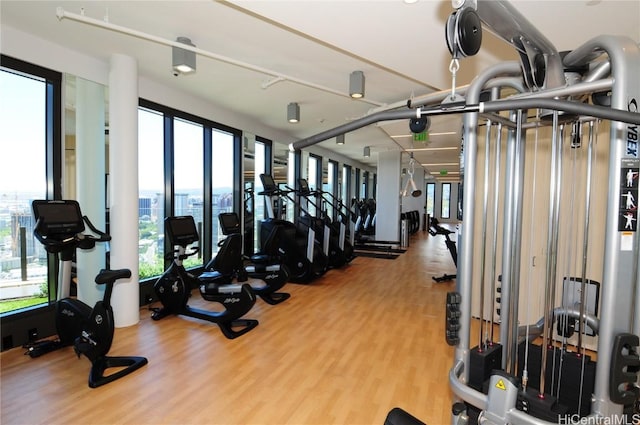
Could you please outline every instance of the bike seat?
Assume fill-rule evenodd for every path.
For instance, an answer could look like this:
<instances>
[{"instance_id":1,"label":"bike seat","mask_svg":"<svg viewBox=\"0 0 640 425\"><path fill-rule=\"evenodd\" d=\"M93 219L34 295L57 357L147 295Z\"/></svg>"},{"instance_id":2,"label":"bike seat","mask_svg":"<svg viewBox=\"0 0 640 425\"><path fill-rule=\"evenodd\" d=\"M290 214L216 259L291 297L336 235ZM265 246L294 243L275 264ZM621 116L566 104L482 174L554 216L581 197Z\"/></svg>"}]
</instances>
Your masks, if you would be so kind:
<instances>
[{"instance_id":1,"label":"bike seat","mask_svg":"<svg viewBox=\"0 0 640 425\"><path fill-rule=\"evenodd\" d=\"M96 277L94 282L98 284L103 284L112 283L119 279L131 277L131 271L128 269L120 269L112 270L102 269Z\"/></svg>"}]
</instances>

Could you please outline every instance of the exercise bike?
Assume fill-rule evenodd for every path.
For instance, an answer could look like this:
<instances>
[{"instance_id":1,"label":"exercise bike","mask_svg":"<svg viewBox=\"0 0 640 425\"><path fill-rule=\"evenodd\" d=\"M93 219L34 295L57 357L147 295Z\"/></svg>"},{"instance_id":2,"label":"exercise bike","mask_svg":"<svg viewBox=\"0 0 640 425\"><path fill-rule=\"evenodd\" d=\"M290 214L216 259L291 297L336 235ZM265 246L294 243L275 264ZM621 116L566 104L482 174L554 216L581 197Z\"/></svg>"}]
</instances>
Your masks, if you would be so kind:
<instances>
[{"instance_id":1,"label":"exercise bike","mask_svg":"<svg viewBox=\"0 0 640 425\"><path fill-rule=\"evenodd\" d=\"M255 254L248 258L249 262L245 264L245 258L242 253L243 238L241 232L240 220L236 212L220 213L218 217L223 234L227 236L219 245L220 249L217 254L205 267L205 272L200 275L200 279L208 279L211 272L217 272L226 278L226 283L231 283L234 279L238 282L247 282L249 278L259 280L264 283L250 283L251 287L255 294L271 305L278 304L291 297L288 293L278 292L289 280L290 274L287 267L279 262L279 258L263 253ZM272 236L266 245L275 243L276 234ZM275 227L274 232L279 230Z\"/></svg>"},{"instance_id":2,"label":"exercise bike","mask_svg":"<svg viewBox=\"0 0 640 425\"><path fill-rule=\"evenodd\" d=\"M60 261L60 274L56 307L56 328L59 339L34 342L25 346L28 355L35 357L60 348L72 345L78 357L85 355L92 363L88 384L92 388L98 387L125 376L148 363L145 357L130 356L113 357L107 356L113 340L114 330L114 316L110 301L114 283L118 279L128 278L132 275L130 269L108 270L101 270L95 279L96 284L105 285L103 300L97 302L93 308L77 299L70 298L71 264L76 249L92 249L97 242L106 242L111 239L109 235L96 229L87 217L83 217L78 202L71 200L58 201L42 200L34 200L32 206L36 221L34 235L44 246L48 253L58 254ZM85 224L98 237L85 233ZM119 369L106 376L106 371L112 368Z\"/></svg>"},{"instance_id":3,"label":"exercise bike","mask_svg":"<svg viewBox=\"0 0 640 425\"><path fill-rule=\"evenodd\" d=\"M456 242L451 240L449 235L456 232L445 228L441 226L436 218L432 217L430 220L429 234L433 236L437 235L441 235L445 236L445 240L446 246L450 253L454 263L457 269L457 253ZM456 278L456 274L446 274L446 273L439 277L434 276L433 280L439 283L452 280Z\"/></svg>"},{"instance_id":4,"label":"exercise bike","mask_svg":"<svg viewBox=\"0 0 640 425\"><path fill-rule=\"evenodd\" d=\"M179 216L165 218L165 230L172 247L178 247L170 254L173 261L170 266L154 285L154 289L163 306L152 314L153 320L159 320L171 314L183 315L211 322L217 324L225 336L231 340L248 332L259 324L258 320L250 319L239 319L253 307L256 301L256 296L249 284L231 284L225 275L218 272L208 272L205 276L197 277L186 270L183 264L183 260L199 252L199 248L192 246L190 251L186 252L187 246L199 240L195 222L192 216ZM194 308L187 305L191 294L192 286L197 286L203 299L221 304L225 309L221 311L212 311Z\"/></svg>"}]
</instances>

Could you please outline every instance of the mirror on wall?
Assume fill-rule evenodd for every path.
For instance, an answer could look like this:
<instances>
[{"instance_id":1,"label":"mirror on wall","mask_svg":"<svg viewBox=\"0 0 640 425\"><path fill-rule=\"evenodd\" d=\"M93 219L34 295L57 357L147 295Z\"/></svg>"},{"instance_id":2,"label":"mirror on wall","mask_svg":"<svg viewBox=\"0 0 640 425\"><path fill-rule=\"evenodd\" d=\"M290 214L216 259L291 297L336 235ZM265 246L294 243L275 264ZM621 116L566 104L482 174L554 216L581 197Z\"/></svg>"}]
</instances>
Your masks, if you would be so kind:
<instances>
[{"instance_id":1,"label":"mirror on wall","mask_svg":"<svg viewBox=\"0 0 640 425\"><path fill-rule=\"evenodd\" d=\"M89 217L95 227L109 233L108 204L108 151L109 147L108 126L108 90L104 85L72 75L66 74L64 78L64 169L62 195L64 199L74 199L80 203L83 214ZM90 306L101 299L103 288L92 283L96 271L106 266L108 254L104 244L100 244L89 251L77 251L77 281L83 283L77 287L77 297Z\"/></svg>"},{"instance_id":2,"label":"mirror on wall","mask_svg":"<svg viewBox=\"0 0 640 425\"><path fill-rule=\"evenodd\" d=\"M108 172L109 144L108 117L108 88L104 85L69 74L64 74L64 166L63 197L67 199L77 199L77 171L77 164L78 142L79 138L93 137L99 140L105 151L100 152L100 156L104 155L104 165L100 164L100 168L105 168L105 183Z\"/></svg>"},{"instance_id":3,"label":"mirror on wall","mask_svg":"<svg viewBox=\"0 0 640 425\"><path fill-rule=\"evenodd\" d=\"M245 253L255 253L260 249L259 234L259 223L266 218L266 211L264 197L259 194L262 190L262 185L259 176L269 170L277 183L287 183L288 177L288 146L263 139L245 131L243 138L243 146L244 156L243 165L244 205ZM272 162L267 164L269 151L273 157Z\"/></svg>"}]
</instances>

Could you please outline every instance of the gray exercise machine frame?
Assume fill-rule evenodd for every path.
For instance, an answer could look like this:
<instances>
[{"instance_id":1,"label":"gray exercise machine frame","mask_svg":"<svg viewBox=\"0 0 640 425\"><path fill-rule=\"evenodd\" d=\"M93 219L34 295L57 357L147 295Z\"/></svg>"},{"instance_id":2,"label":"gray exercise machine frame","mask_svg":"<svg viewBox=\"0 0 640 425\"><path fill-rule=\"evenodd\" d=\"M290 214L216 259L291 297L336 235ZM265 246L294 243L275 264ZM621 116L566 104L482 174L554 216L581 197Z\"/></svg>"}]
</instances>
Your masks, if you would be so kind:
<instances>
[{"instance_id":1,"label":"gray exercise machine frame","mask_svg":"<svg viewBox=\"0 0 640 425\"><path fill-rule=\"evenodd\" d=\"M589 317L584 318L598 328L598 355L591 421L622 414L622 406L612 403L608 395L614 336L623 333L640 334L640 306L640 280L640 265L638 259L638 231L633 234L633 250L621 250L621 233L618 228L621 178L620 170L624 159L638 159L638 139L640 88L640 47L625 37L601 36L593 38L561 59L554 47L506 1L452 0L455 8L474 7L482 21L519 51L523 63L509 62L496 65L479 74L469 86L458 88L455 92L465 96L464 102L446 102L451 91L442 91L409 100L406 105L415 108L398 110L396 105L291 144L289 149L297 150L377 122L445 114L463 114L464 132L464 175L476 176L477 160L477 128L479 117L488 116L508 127L505 178L502 245L513 249L504 249L502 256L502 276L500 341L503 345L503 366L506 371L514 370L517 345L522 338L522 329L518 329L518 289L520 278L520 247L522 243L522 187L524 180L524 130L539 124L517 122L519 110L544 109L611 121L608 169L608 196L606 213L603 275L600 319ZM515 408L516 387L505 380L506 390L495 390L491 384L488 396L465 385L469 378L470 334L474 254L473 250L474 220L465 219L459 250L457 290L461 295L459 344L455 348L454 364L449 373L449 383L455 397L482 410L482 423L548 424ZM542 86L529 90L522 87L522 79L529 87L534 75L524 75L532 69L523 64L541 52L546 60L546 77ZM611 107L596 106L558 98L592 93L610 90ZM463 202L465 217L475 217L476 189L471 178L464 182ZM479 102L481 91L491 88L509 86L520 93L506 99ZM593 65L581 82L569 85L564 78L563 67ZM493 114L502 111L512 111L509 119ZM542 321L532 327L539 328L550 325ZM592 63L606 53L608 60ZM570 312L573 317L581 317L580 312ZM456 423L459 418L452 416L452 422Z\"/></svg>"}]
</instances>

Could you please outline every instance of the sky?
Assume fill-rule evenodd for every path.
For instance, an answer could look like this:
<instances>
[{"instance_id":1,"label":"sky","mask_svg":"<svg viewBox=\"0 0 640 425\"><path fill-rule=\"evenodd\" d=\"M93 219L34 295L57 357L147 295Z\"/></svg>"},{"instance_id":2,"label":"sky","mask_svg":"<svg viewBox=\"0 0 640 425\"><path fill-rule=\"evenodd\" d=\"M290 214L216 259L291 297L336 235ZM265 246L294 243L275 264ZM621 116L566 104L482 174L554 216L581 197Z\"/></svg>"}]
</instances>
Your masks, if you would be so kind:
<instances>
[{"instance_id":1,"label":"sky","mask_svg":"<svg viewBox=\"0 0 640 425\"><path fill-rule=\"evenodd\" d=\"M0 75L0 154L0 193L11 193L44 190L46 182L45 171L45 82L2 71ZM163 129L162 116L143 110L139 115L139 191L161 191L163 187L163 156L162 139ZM176 120L174 133L177 146L175 157L174 175L176 190L202 188L203 157L202 150L202 126ZM233 177L233 138L230 134L213 131L214 153L213 157L214 175L214 187L232 187ZM43 105L41 109L32 106Z\"/></svg>"},{"instance_id":2,"label":"sky","mask_svg":"<svg viewBox=\"0 0 640 425\"><path fill-rule=\"evenodd\" d=\"M46 182L45 177L45 151L43 143L45 139L45 111L44 107L45 91L45 83L6 72L0 72L0 153L0 193L7 192L40 190L44 191ZM33 109L33 103L43 104L43 109Z\"/></svg>"}]
</instances>

